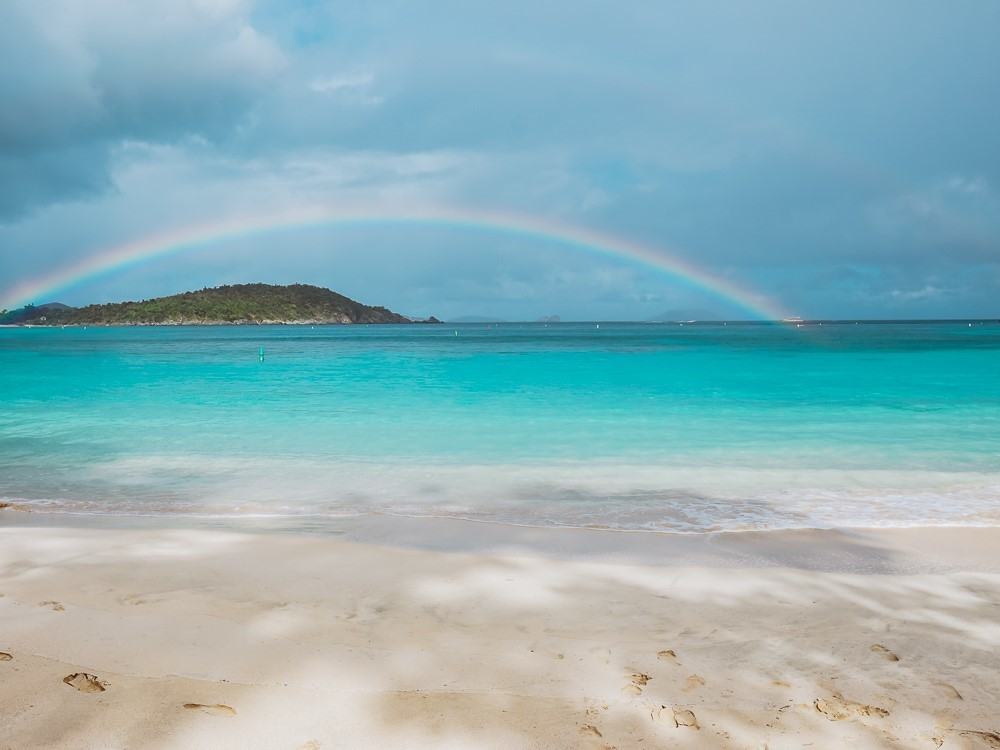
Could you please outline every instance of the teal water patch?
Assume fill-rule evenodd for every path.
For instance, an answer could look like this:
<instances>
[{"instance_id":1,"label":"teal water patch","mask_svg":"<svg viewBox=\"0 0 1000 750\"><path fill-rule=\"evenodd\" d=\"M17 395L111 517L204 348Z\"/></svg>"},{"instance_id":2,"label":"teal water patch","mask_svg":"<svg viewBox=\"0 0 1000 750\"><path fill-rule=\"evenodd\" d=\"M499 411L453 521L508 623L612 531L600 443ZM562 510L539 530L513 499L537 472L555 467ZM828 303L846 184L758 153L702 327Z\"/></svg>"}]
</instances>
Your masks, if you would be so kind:
<instances>
[{"instance_id":1,"label":"teal water patch","mask_svg":"<svg viewBox=\"0 0 1000 750\"><path fill-rule=\"evenodd\" d=\"M0 329L0 497L89 512L331 515L374 512L457 516L504 522L685 530L871 525L1000 523L1000 325L963 323L831 325L822 326L627 324L538 325Z\"/></svg>"}]
</instances>

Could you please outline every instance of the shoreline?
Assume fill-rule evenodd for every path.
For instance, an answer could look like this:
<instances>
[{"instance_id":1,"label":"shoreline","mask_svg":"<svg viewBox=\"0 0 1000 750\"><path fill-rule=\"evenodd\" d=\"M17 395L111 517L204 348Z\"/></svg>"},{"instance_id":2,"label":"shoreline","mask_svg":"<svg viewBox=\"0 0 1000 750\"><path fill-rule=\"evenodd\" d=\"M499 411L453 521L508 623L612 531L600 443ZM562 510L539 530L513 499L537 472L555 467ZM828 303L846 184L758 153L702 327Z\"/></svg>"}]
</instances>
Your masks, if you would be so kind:
<instances>
[{"instance_id":1,"label":"shoreline","mask_svg":"<svg viewBox=\"0 0 1000 750\"><path fill-rule=\"evenodd\" d=\"M613 534L576 530L470 536L470 524L367 525L324 534L154 527L88 527L11 523L6 512L0 530L0 653L0 727L0 748L150 748L154 750L223 750L256 747L320 750L339 747L430 748L761 748L837 747L991 749L1000 684L1000 529L900 530L891 533L779 532L705 537Z\"/></svg>"},{"instance_id":2,"label":"shoreline","mask_svg":"<svg viewBox=\"0 0 1000 750\"><path fill-rule=\"evenodd\" d=\"M629 534L689 535L821 531L875 532L902 529L985 529L1000 528L1000 520L938 522L926 520L899 522L891 520L875 524L856 523L819 525L804 523L800 525L750 526L738 528L684 528L610 525L544 521L535 522L473 516L447 512L409 512L370 508L348 511L306 512L268 512L260 510L229 512L170 510L143 511L136 508L121 510L100 510L95 507L75 508L69 502L0 497L0 514L6 511L42 519L64 518L88 525L85 519L106 519L110 526L117 525L117 519L126 524L133 519L151 523L161 522L165 526L174 526L180 523L195 526L208 525L238 529L251 525L257 530L266 531L269 524L276 530L297 531L299 521L302 531L321 531L326 525L335 530L339 523L355 519L378 518L392 520L434 523L438 521L526 529L559 529ZM0 527L4 518L0 515Z\"/></svg>"},{"instance_id":3,"label":"shoreline","mask_svg":"<svg viewBox=\"0 0 1000 750\"><path fill-rule=\"evenodd\" d=\"M677 564L682 562L719 567L736 564L758 567L779 567L809 563L810 568L846 572L872 568L875 562L866 556L851 556L850 548L882 549L901 565L941 571L967 568L1000 573L1000 556L988 548L995 538L1000 545L1000 526L963 525L817 528L813 527L706 531L702 532L525 524L442 516L412 516L372 513L338 517L280 516L218 516L52 512L26 511L11 506L0 509L0 530L22 528L71 529L107 531L199 531L255 535L334 539L357 544L444 553L481 554L525 554L565 560L591 559L644 564ZM878 570L890 573L888 558L878 561Z\"/></svg>"}]
</instances>

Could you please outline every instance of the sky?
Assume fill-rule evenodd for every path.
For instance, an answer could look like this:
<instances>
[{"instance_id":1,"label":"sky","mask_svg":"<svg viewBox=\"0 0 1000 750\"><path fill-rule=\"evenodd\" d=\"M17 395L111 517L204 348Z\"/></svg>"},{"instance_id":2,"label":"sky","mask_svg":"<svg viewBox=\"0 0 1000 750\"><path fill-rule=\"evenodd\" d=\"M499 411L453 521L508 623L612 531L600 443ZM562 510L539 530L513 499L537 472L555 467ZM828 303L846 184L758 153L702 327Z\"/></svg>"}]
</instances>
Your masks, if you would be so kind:
<instances>
[{"instance_id":1,"label":"sky","mask_svg":"<svg viewBox=\"0 0 1000 750\"><path fill-rule=\"evenodd\" d=\"M495 212L592 230L666 252L750 292L766 306L809 318L1000 317L1000 3L990 0L923 1L595 2L584 0L373 2L310 0L50 0L4 0L0 10L0 308L10 289L118 245L221 219L279 214L305 207L392 214L418 206L449 212ZM315 283L413 316L646 320L678 309L745 318L732 301L636 260L589 252L554 240L465 227L401 224L288 228L212 241L51 291L49 300L72 304L142 298L231 282Z\"/></svg>"}]
</instances>

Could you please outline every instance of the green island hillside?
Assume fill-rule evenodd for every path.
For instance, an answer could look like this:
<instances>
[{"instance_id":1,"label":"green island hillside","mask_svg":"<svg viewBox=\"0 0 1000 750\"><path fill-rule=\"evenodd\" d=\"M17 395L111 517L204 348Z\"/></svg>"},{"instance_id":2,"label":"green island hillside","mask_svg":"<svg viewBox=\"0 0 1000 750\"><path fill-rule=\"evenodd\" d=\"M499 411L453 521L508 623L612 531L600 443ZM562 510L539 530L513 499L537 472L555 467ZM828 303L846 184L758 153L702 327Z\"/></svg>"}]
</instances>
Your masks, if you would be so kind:
<instances>
[{"instance_id":1,"label":"green island hillside","mask_svg":"<svg viewBox=\"0 0 1000 750\"><path fill-rule=\"evenodd\" d=\"M91 305L76 308L56 303L27 307L0 313L0 324L17 325L85 325L106 326L129 325L353 324L357 323L398 324L421 322L439 323L434 317L424 321L416 321L382 307L366 305L325 288L305 284L275 285L258 283L215 287L146 300Z\"/></svg>"}]
</instances>

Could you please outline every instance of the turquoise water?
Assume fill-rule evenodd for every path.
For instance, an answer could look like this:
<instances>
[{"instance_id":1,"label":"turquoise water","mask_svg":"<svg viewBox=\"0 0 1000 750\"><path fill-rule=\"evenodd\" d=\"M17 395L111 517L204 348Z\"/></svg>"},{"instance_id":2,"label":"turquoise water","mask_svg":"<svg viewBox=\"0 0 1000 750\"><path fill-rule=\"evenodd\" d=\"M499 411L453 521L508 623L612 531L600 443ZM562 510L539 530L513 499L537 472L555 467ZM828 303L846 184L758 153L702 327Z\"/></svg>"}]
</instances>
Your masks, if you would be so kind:
<instances>
[{"instance_id":1,"label":"turquoise water","mask_svg":"<svg viewBox=\"0 0 1000 750\"><path fill-rule=\"evenodd\" d=\"M361 513L452 516L510 523L585 525L687 531L759 528L1000 523L1000 324L936 323L805 326L634 324L518 324L443 326L0 329L0 497L40 509L79 512L333 517Z\"/></svg>"}]
</instances>

